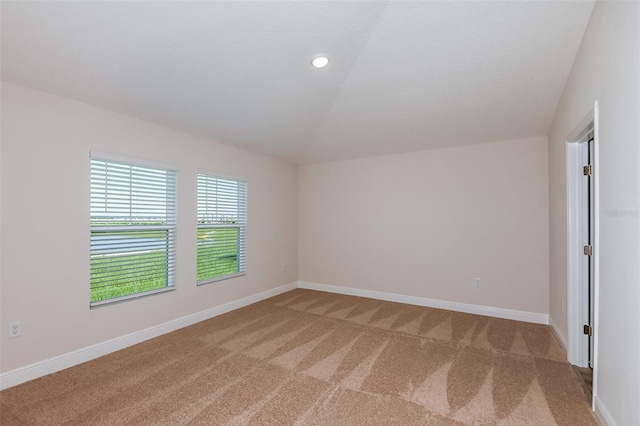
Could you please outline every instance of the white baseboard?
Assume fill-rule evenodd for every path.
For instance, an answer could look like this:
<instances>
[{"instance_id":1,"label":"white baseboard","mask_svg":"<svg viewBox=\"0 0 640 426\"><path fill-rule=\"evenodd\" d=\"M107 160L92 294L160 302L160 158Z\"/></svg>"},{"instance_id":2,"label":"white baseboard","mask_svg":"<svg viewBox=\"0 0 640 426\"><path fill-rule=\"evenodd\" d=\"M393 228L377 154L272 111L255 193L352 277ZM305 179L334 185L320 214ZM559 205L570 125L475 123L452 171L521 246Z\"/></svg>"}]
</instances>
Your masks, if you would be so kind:
<instances>
[{"instance_id":1,"label":"white baseboard","mask_svg":"<svg viewBox=\"0 0 640 426\"><path fill-rule=\"evenodd\" d=\"M604 404L597 395L594 398L594 410L601 424L609 426L616 426L616 423Z\"/></svg>"},{"instance_id":2,"label":"white baseboard","mask_svg":"<svg viewBox=\"0 0 640 426\"><path fill-rule=\"evenodd\" d=\"M454 302L375 291L305 282L302 281L285 285L218 306L142 330L35 363L0 374L0 390L8 388L91 360L165 334L194 324L297 288L301 288L410 304L521 321L544 324L549 324L549 316L545 314L535 313ZM605 408L604 413L610 418Z\"/></svg>"},{"instance_id":3,"label":"white baseboard","mask_svg":"<svg viewBox=\"0 0 640 426\"><path fill-rule=\"evenodd\" d=\"M0 390L4 389L68 368L91 360L162 335L197 323L228 312L257 302L297 288L297 281L231 302L160 324L149 328L93 345L71 352L22 367L0 374Z\"/></svg>"},{"instance_id":4,"label":"white baseboard","mask_svg":"<svg viewBox=\"0 0 640 426\"><path fill-rule=\"evenodd\" d=\"M568 346L567 341L565 337L560 331L557 325L551 316L549 316L549 324L555 336L562 347L564 351L565 355L567 355L568 350Z\"/></svg>"},{"instance_id":5,"label":"white baseboard","mask_svg":"<svg viewBox=\"0 0 640 426\"><path fill-rule=\"evenodd\" d=\"M297 284L299 288L321 291L340 294L370 298L401 303L430 307L454 311L494 317L541 324L549 324L549 315L545 314L514 310L455 302L383 292L331 285L313 283L301 281Z\"/></svg>"}]
</instances>

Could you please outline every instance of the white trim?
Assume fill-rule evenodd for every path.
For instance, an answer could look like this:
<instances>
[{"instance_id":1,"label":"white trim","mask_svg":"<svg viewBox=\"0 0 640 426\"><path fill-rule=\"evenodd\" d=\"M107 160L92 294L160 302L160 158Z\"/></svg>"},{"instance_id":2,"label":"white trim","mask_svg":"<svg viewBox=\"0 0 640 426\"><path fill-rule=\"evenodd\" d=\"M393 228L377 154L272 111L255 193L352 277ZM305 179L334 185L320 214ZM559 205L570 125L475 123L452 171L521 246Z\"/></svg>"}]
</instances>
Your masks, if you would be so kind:
<instances>
[{"instance_id":1,"label":"white trim","mask_svg":"<svg viewBox=\"0 0 640 426\"><path fill-rule=\"evenodd\" d=\"M363 297L407 304L430 307L468 313L540 324L549 324L549 315L547 314L513 310L501 308L470 304L413 296L368 290L300 281L297 286L300 288L321 291L340 294Z\"/></svg>"},{"instance_id":2,"label":"white trim","mask_svg":"<svg viewBox=\"0 0 640 426\"><path fill-rule=\"evenodd\" d=\"M601 424L609 426L616 426L617 424L604 404L598 396L594 396L594 411L599 420Z\"/></svg>"},{"instance_id":3,"label":"white trim","mask_svg":"<svg viewBox=\"0 0 640 426\"><path fill-rule=\"evenodd\" d=\"M559 328L553 319L550 315L549 320L549 326L550 324L552 330L558 341L561 345L565 353L566 356L567 353L567 346L568 348L566 337L561 333Z\"/></svg>"},{"instance_id":4,"label":"white trim","mask_svg":"<svg viewBox=\"0 0 640 426\"><path fill-rule=\"evenodd\" d=\"M549 324L549 315L536 313L433 299L345 287L304 282L300 281L288 284L199 312L179 318L142 330L35 363L0 374L0 390L8 388L91 360L165 334L249 305L297 288L301 288L376 299L444 309L461 312L542 324Z\"/></svg>"},{"instance_id":5,"label":"white trim","mask_svg":"<svg viewBox=\"0 0 640 426\"><path fill-rule=\"evenodd\" d=\"M58 356L22 367L0 374L0 390L4 389L71 367L162 335L197 323L228 312L295 289L298 283L294 282L202 311L179 318L145 329Z\"/></svg>"},{"instance_id":6,"label":"white trim","mask_svg":"<svg viewBox=\"0 0 640 426\"><path fill-rule=\"evenodd\" d=\"M593 318L594 322L593 327L594 332L593 345L593 380L592 391L593 397L592 404L592 408L595 412L596 406L596 398L600 401L598 397L598 387L599 381L598 377L599 341L599 324L600 272L600 258L599 254L600 248L600 171L599 148L600 144L599 139L599 111L598 100L594 101L593 118L594 134L593 157L594 171L594 224L594 252L593 256L594 268L594 283ZM602 403L600 402L608 418L613 421L610 415Z\"/></svg>"},{"instance_id":7,"label":"white trim","mask_svg":"<svg viewBox=\"0 0 640 426\"><path fill-rule=\"evenodd\" d=\"M591 132L594 138L592 162L593 166L594 202L593 210L594 230L593 241L594 253L592 257L593 267L593 284L594 288L593 301L593 357L592 364L594 371L593 396L597 395L598 310L599 296L599 226L600 216L599 187L599 141L598 102L595 100L593 108L567 137L566 142L567 208L567 297L568 345L567 349L568 361L572 364L582 367L588 367L588 343L583 334L582 325L589 321L584 310L588 301L583 285L582 271L580 265L583 259L580 235L581 224L579 219L580 191L581 164L580 153L585 139Z\"/></svg>"}]
</instances>

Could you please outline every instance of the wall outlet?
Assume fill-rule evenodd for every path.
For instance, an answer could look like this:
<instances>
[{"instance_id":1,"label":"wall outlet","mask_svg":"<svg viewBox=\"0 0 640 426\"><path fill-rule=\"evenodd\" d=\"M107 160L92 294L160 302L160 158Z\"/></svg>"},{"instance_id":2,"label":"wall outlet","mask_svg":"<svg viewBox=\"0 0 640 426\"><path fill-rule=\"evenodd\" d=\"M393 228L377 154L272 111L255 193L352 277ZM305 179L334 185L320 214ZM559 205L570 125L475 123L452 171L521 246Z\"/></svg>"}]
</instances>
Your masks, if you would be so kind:
<instances>
[{"instance_id":1,"label":"wall outlet","mask_svg":"<svg viewBox=\"0 0 640 426\"><path fill-rule=\"evenodd\" d=\"M475 279L475 285L476 287L480 287L481 285L481 279L477 277Z\"/></svg>"},{"instance_id":2,"label":"wall outlet","mask_svg":"<svg viewBox=\"0 0 640 426\"><path fill-rule=\"evenodd\" d=\"M17 322L13 322L9 324L9 338L12 338L21 336L21 324L18 320Z\"/></svg>"},{"instance_id":3,"label":"wall outlet","mask_svg":"<svg viewBox=\"0 0 640 426\"><path fill-rule=\"evenodd\" d=\"M560 301L561 303L561 311L564 312L565 310L565 305L564 300L562 297Z\"/></svg>"},{"instance_id":4,"label":"wall outlet","mask_svg":"<svg viewBox=\"0 0 640 426\"><path fill-rule=\"evenodd\" d=\"M287 266L286 264L282 264L281 269L282 272L286 272L286 266Z\"/></svg>"}]
</instances>

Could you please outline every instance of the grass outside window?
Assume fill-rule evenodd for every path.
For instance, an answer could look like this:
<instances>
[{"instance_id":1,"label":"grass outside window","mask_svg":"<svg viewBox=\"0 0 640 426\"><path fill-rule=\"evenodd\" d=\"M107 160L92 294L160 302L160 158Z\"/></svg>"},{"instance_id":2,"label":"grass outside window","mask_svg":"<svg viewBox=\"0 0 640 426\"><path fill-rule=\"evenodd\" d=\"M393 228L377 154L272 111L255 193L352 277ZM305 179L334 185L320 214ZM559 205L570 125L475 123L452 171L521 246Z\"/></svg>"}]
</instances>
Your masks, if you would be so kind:
<instances>
[{"instance_id":1,"label":"grass outside window","mask_svg":"<svg viewBox=\"0 0 640 426\"><path fill-rule=\"evenodd\" d=\"M201 281L216 277L220 277L233 274L240 272L238 254L238 242L240 235L240 228L200 228L198 232L197 259L197 280Z\"/></svg>"}]
</instances>

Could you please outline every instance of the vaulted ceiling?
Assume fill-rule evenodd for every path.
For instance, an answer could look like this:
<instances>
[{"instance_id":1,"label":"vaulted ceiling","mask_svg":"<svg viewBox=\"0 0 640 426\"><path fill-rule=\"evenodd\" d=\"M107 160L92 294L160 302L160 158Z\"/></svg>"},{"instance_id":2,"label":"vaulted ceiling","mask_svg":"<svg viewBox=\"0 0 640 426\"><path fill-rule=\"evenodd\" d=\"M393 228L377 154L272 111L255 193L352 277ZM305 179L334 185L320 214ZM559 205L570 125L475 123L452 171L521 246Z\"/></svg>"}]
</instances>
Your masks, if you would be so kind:
<instances>
[{"instance_id":1,"label":"vaulted ceiling","mask_svg":"<svg viewBox=\"0 0 640 426\"><path fill-rule=\"evenodd\" d=\"M490 1L354 2L309 1L145 2L1 2L2 79L200 135L232 145L285 158L298 163L319 162L546 135L594 4L590 1ZM331 58L326 68L314 69L309 62L319 52Z\"/></svg>"}]
</instances>

